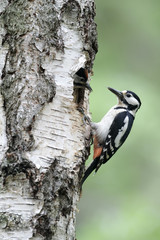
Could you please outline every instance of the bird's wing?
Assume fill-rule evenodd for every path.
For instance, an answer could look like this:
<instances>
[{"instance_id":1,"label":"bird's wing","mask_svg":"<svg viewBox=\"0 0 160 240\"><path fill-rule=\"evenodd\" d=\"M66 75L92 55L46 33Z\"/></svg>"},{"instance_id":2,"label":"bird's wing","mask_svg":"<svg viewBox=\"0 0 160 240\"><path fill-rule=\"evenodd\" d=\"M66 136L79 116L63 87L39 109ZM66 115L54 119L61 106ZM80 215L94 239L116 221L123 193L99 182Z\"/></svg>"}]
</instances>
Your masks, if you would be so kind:
<instances>
[{"instance_id":1,"label":"bird's wing","mask_svg":"<svg viewBox=\"0 0 160 240\"><path fill-rule=\"evenodd\" d=\"M127 137L131 129L133 122L134 118L128 111L124 111L117 114L110 128L107 136L102 148L101 155L99 156L99 160L97 165L96 170L97 171L101 165L107 162L115 153L122 144L123 144Z\"/></svg>"}]
</instances>

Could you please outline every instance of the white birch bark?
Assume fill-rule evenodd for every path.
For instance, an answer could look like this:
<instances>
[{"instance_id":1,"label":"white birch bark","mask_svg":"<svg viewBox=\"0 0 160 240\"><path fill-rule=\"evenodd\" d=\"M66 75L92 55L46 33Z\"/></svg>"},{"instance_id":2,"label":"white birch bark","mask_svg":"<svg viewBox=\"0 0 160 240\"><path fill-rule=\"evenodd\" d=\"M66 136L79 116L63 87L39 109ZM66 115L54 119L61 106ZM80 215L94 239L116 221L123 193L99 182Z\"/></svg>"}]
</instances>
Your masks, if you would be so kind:
<instances>
[{"instance_id":1,"label":"white birch bark","mask_svg":"<svg viewBox=\"0 0 160 240\"><path fill-rule=\"evenodd\" d=\"M94 22L95 8L93 0L27 0L0 0L0 10L1 14L0 23L0 66L1 80L0 109L0 232L0 239L8 240L13 239L26 240L31 239L68 240L75 239L76 206L80 195L80 187L79 183L83 173L85 161L89 153L89 132L83 124L81 115L74 100L73 81L75 72L84 67L91 71L97 47L96 36L96 27ZM84 96L82 95L80 103L88 114L88 93L86 89Z\"/></svg>"}]
</instances>

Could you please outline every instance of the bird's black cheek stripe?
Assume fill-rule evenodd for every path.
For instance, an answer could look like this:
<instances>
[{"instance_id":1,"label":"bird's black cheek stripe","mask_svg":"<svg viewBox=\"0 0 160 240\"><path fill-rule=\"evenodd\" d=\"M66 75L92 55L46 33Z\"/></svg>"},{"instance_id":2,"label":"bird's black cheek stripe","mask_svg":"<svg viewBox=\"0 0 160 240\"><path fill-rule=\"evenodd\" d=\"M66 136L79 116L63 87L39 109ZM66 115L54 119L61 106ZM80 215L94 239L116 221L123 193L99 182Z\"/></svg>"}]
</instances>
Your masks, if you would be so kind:
<instances>
[{"instance_id":1,"label":"bird's black cheek stripe","mask_svg":"<svg viewBox=\"0 0 160 240\"><path fill-rule=\"evenodd\" d=\"M139 107L137 106L139 105L133 105L129 104L124 98L123 103L127 105L127 109L130 110L134 110Z\"/></svg>"},{"instance_id":2,"label":"bird's black cheek stripe","mask_svg":"<svg viewBox=\"0 0 160 240\"><path fill-rule=\"evenodd\" d=\"M134 110L138 108L138 105L133 105L135 106L131 105L128 105L128 110Z\"/></svg>"}]
</instances>

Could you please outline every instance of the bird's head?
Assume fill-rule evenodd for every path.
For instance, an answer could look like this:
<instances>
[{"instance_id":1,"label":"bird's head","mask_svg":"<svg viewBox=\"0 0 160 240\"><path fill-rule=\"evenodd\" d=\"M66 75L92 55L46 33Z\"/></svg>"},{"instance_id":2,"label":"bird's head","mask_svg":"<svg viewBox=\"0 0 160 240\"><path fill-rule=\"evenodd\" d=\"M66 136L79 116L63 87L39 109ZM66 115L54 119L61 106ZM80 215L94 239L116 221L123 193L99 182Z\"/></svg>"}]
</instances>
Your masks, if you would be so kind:
<instances>
[{"instance_id":1,"label":"bird's head","mask_svg":"<svg viewBox=\"0 0 160 240\"><path fill-rule=\"evenodd\" d=\"M139 108L140 108L141 104L140 98L133 92L131 91L126 90L122 91L119 91L109 87L107 88L118 97L118 105L122 106L126 108L134 113L136 113Z\"/></svg>"}]
</instances>

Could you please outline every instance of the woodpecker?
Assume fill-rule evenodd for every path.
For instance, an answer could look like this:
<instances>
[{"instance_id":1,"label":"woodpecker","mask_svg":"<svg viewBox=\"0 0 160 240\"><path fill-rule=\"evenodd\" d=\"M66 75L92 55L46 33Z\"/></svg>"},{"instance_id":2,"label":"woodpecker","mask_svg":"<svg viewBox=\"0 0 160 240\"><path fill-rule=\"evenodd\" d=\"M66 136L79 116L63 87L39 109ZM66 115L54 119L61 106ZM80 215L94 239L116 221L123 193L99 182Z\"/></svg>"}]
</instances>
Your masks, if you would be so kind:
<instances>
[{"instance_id":1,"label":"woodpecker","mask_svg":"<svg viewBox=\"0 0 160 240\"><path fill-rule=\"evenodd\" d=\"M102 119L99 123L90 122L91 127L93 136L94 151L93 160L89 167L86 170L82 179L82 184L86 179L92 172L94 169L96 173L101 165L107 162L123 144L128 136L132 127L136 112L137 112L141 105L140 99L134 92L126 90L122 91L122 92L109 87L108 89L118 97L118 104L112 107L108 112ZM85 119L89 121L88 118Z\"/></svg>"},{"instance_id":2,"label":"woodpecker","mask_svg":"<svg viewBox=\"0 0 160 240\"><path fill-rule=\"evenodd\" d=\"M88 82L88 70L84 68L81 68L75 73L74 78L74 87L77 88L84 88L82 89L87 88L91 93L92 89L89 83Z\"/></svg>"}]
</instances>

